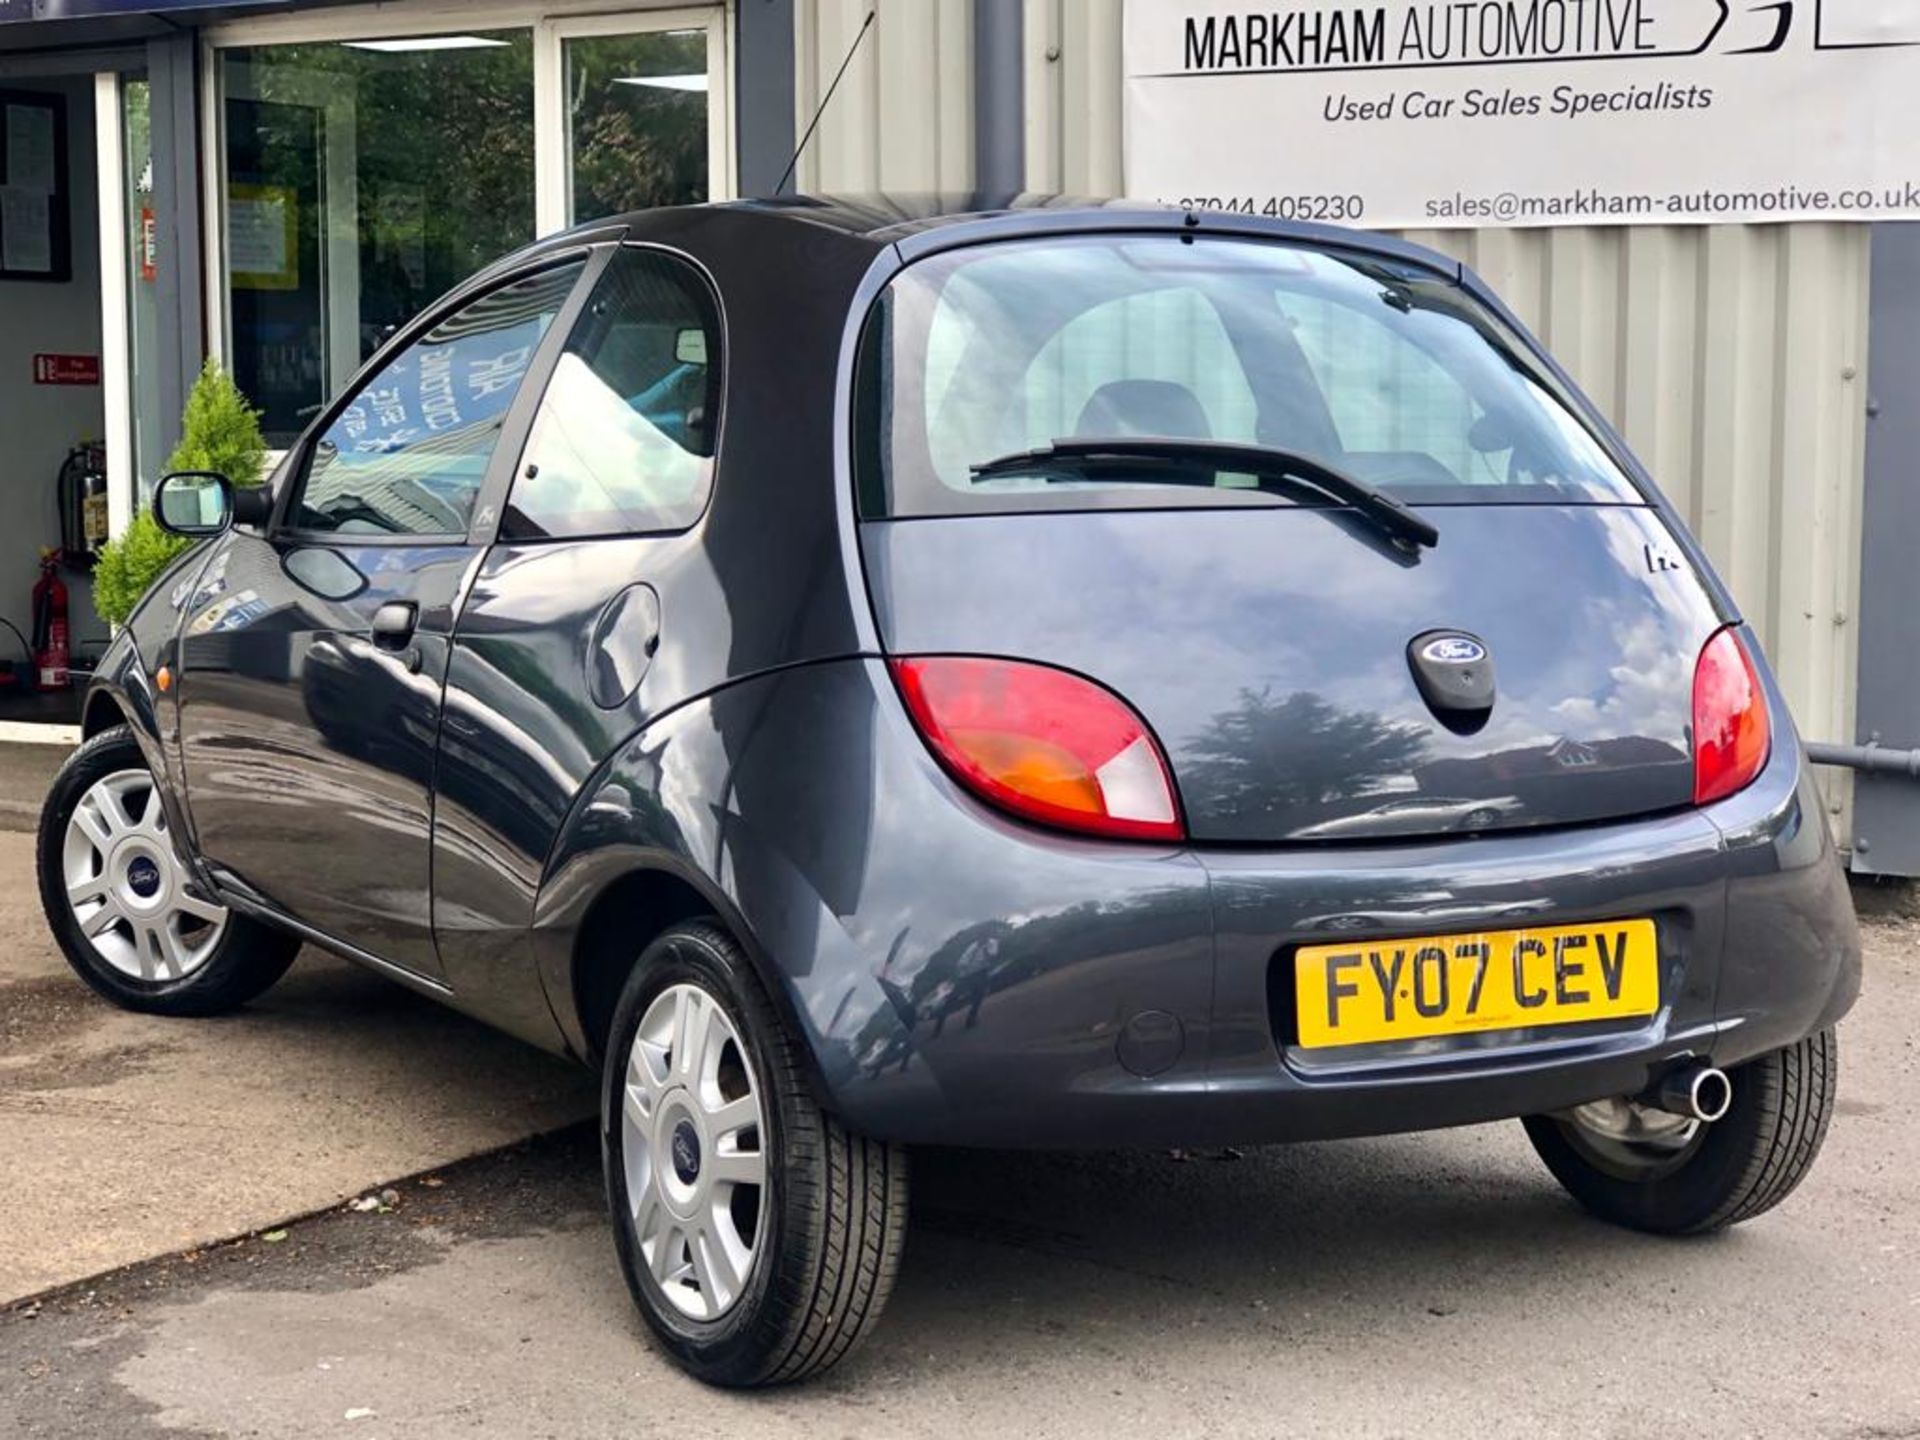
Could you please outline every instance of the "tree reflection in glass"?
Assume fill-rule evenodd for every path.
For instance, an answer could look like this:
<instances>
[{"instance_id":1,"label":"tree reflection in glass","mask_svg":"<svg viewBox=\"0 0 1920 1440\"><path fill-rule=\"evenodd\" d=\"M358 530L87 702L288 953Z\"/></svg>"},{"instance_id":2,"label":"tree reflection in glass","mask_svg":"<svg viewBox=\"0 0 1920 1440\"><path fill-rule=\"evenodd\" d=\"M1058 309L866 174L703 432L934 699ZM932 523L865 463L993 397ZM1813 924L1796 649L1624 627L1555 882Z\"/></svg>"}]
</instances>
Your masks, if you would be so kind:
<instances>
[{"instance_id":1,"label":"tree reflection in glass","mask_svg":"<svg viewBox=\"0 0 1920 1440\"><path fill-rule=\"evenodd\" d=\"M571 155L571 218L577 223L643 208L703 202L709 198L707 56L706 33L703 29L575 39L566 43L566 77Z\"/></svg>"}]
</instances>

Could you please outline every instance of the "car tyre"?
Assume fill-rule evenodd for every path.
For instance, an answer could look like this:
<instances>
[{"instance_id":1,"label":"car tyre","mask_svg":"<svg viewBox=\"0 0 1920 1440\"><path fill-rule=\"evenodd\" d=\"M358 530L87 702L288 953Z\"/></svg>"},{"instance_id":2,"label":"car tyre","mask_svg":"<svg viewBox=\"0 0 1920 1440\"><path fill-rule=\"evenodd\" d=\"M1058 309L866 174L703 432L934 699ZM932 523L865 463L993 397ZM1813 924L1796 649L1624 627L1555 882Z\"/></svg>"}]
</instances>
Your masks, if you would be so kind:
<instances>
[{"instance_id":1,"label":"car tyre","mask_svg":"<svg viewBox=\"0 0 1920 1440\"><path fill-rule=\"evenodd\" d=\"M895 1282L906 1231L908 1180L905 1150L849 1132L814 1100L801 1053L738 943L715 922L701 920L674 926L648 946L629 978L615 1012L603 1066L602 1129L605 1181L620 1263L636 1305L662 1346L694 1377L734 1389L779 1384L815 1376L840 1362L873 1327Z\"/></svg>"},{"instance_id":2,"label":"car tyre","mask_svg":"<svg viewBox=\"0 0 1920 1440\"><path fill-rule=\"evenodd\" d=\"M1710 1233L1758 1216L1783 1201L1808 1174L1824 1141L1835 1106L1838 1075L1838 1040L1831 1028L1730 1071L1732 1103L1723 1119L1702 1125L1675 1150L1636 1155L1630 1147L1601 1145L1571 1116L1532 1116L1523 1121L1530 1139L1550 1171L1576 1200L1599 1217L1630 1228L1659 1234L1686 1235Z\"/></svg>"},{"instance_id":3,"label":"car tyre","mask_svg":"<svg viewBox=\"0 0 1920 1440\"><path fill-rule=\"evenodd\" d=\"M46 919L70 966L98 994L127 1010L173 1016L209 1016L229 1012L260 996L286 972L301 946L298 939L234 912L205 897L177 855L154 774L128 726L105 730L76 749L58 772L43 805L36 842L37 882Z\"/></svg>"}]
</instances>

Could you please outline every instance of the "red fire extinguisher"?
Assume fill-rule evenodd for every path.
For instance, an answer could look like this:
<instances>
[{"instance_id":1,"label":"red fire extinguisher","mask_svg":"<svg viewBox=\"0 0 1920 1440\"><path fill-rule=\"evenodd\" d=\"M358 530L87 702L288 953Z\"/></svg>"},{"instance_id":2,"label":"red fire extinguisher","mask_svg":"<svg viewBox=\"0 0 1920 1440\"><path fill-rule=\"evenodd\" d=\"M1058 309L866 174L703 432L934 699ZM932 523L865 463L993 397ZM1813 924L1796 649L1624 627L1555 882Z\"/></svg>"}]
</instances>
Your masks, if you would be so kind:
<instances>
[{"instance_id":1,"label":"red fire extinguisher","mask_svg":"<svg viewBox=\"0 0 1920 1440\"><path fill-rule=\"evenodd\" d=\"M70 687L70 651L67 588L58 573L60 554L57 550L43 549L40 564L41 575L32 592L33 646L39 688L43 690L62 690Z\"/></svg>"}]
</instances>

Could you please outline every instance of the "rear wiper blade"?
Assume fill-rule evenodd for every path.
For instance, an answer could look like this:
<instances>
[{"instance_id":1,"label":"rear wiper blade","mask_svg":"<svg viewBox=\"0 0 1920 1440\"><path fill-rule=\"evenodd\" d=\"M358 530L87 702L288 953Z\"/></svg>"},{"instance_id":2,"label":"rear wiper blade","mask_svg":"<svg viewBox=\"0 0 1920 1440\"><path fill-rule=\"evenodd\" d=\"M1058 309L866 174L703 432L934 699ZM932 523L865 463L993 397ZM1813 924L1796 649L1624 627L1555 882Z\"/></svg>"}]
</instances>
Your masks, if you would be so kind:
<instances>
[{"instance_id":1,"label":"rear wiper blade","mask_svg":"<svg viewBox=\"0 0 1920 1440\"><path fill-rule=\"evenodd\" d=\"M970 466L975 478L1065 470L1079 473L1107 461L1136 464L1154 462L1178 466L1190 476L1206 475L1207 486L1218 472L1249 474L1299 484L1352 509L1382 533L1406 547L1438 545L1438 531L1429 521L1372 485L1313 456L1278 447L1173 437L1061 437L1044 446L1010 453ZM1198 480L1161 472L1116 475L1121 483L1194 484Z\"/></svg>"}]
</instances>

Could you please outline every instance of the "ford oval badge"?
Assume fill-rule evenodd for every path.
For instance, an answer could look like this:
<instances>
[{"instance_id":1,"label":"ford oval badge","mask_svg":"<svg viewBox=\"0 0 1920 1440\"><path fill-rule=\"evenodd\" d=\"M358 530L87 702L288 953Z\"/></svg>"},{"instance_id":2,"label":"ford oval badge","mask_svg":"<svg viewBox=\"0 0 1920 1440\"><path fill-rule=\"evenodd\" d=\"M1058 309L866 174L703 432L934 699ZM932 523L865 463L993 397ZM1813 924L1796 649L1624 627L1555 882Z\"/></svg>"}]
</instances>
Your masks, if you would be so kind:
<instances>
[{"instance_id":1,"label":"ford oval badge","mask_svg":"<svg viewBox=\"0 0 1920 1440\"><path fill-rule=\"evenodd\" d=\"M1436 719L1446 728L1462 735L1476 733L1487 722L1496 699L1494 665L1488 646L1476 636L1460 630L1430 630L1415 636L1408 644L1406 653L1414 682Z\"/></svg>"},{"instance_id":2,"label":"ford oval badge","mask_svg":"<svg viewBox=\"0 0 1920 1440\"><path fill-rule=\"evenodd\" d=\"M1449 635L1431 640L1420 652L1423 658L1432 662L1446 664L1473 664L1484 660L1488 657L1485 647L1473 639L1458 635Z\"/></svg>"}]
</instances>

